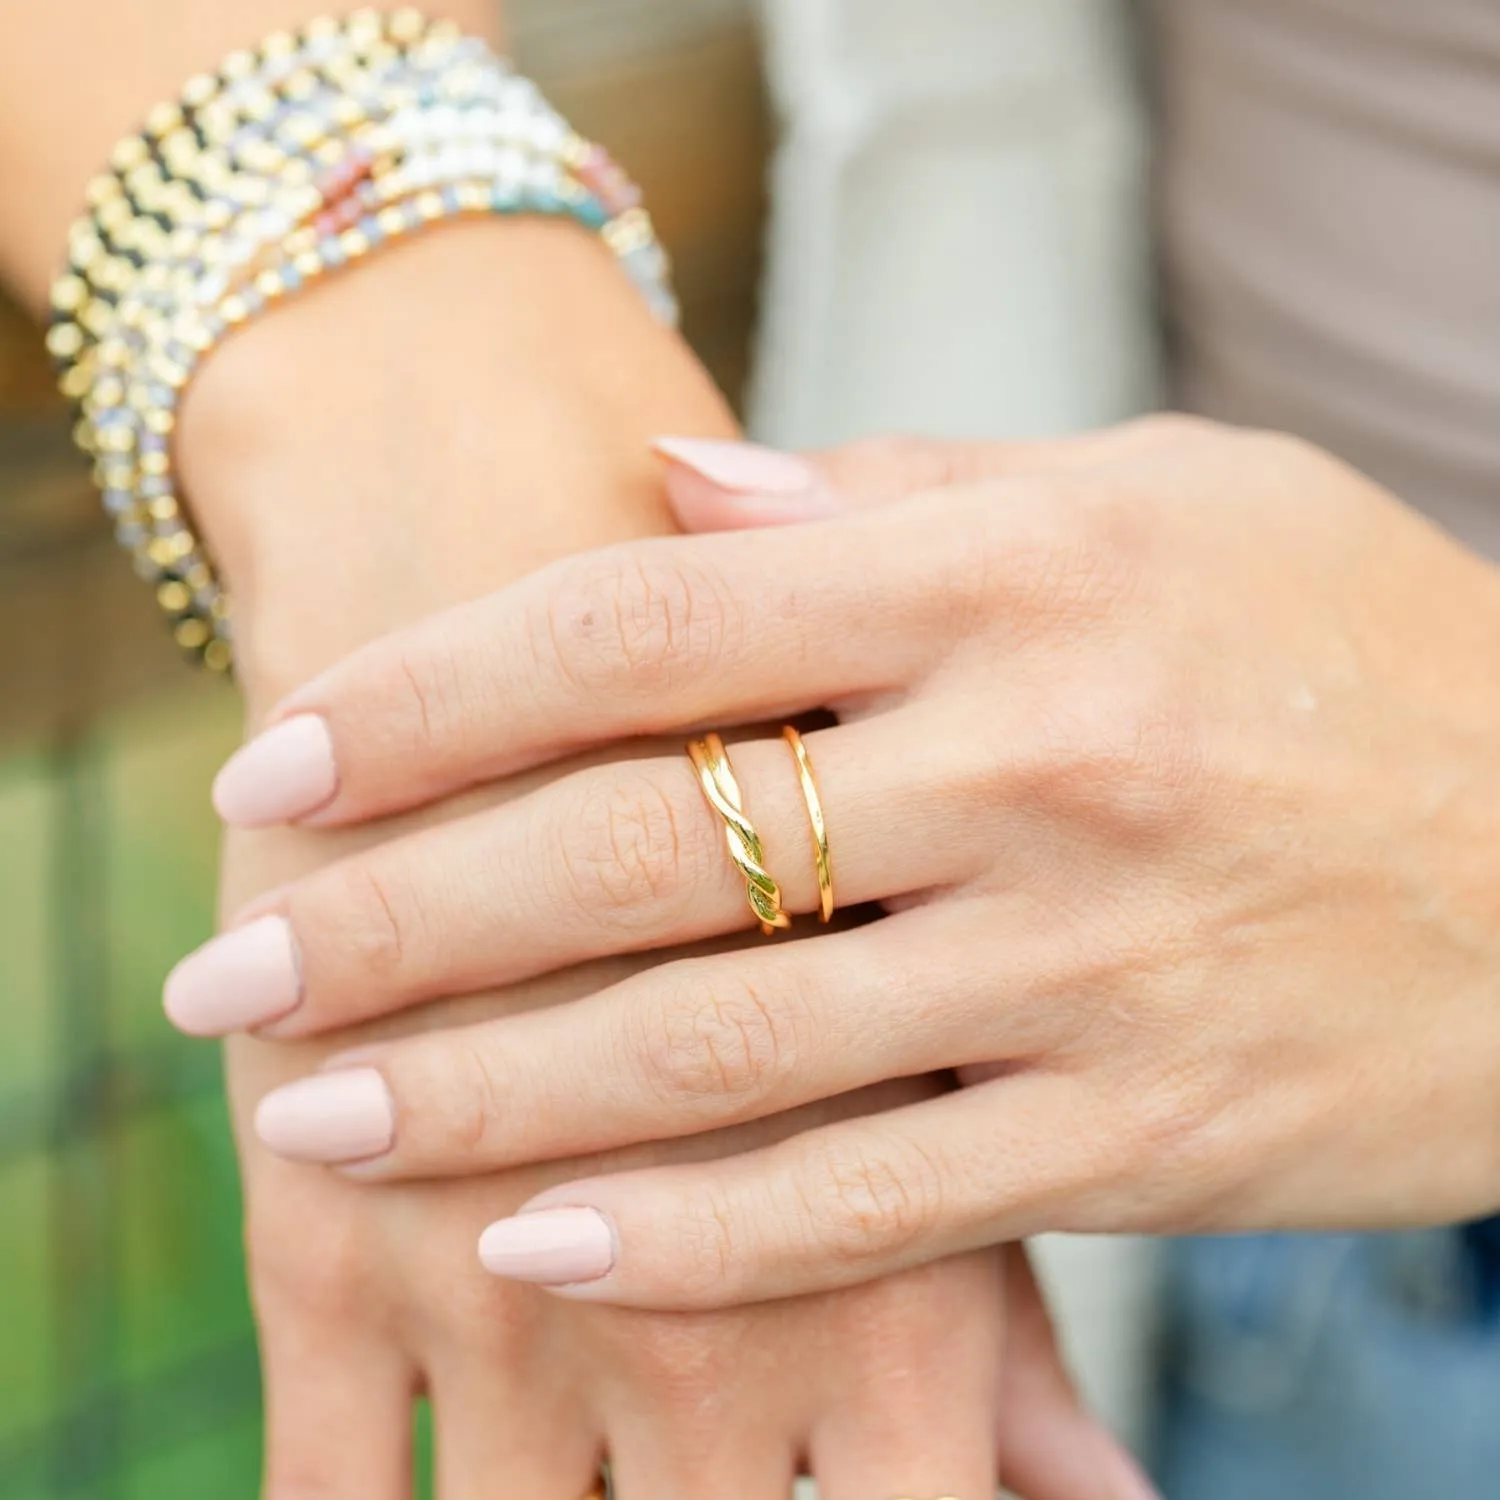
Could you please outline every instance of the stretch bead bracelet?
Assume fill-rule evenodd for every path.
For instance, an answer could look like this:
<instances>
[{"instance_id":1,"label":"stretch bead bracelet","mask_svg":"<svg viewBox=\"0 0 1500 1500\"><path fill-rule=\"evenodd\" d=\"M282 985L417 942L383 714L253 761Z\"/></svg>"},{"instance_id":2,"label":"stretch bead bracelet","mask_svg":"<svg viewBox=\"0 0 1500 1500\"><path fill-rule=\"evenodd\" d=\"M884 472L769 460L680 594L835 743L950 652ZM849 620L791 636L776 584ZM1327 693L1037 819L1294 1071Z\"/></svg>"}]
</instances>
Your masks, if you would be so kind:
<instances>
[{"instance_id":1,"label":"stretch bead bracelet","mask_svg":"<svg viewBox=\"0 0 1500 1500\"><path fill-rule=\"evenodd\" d=\"M94 459L94 476L120 541L170 617L178 643L213 669L231 664L228 600L184 512L169 449L181 395L202 360L234 327L324 275L428 224L466 215L523 213L571 217L604 239L659 319L676 321L666 262L636 188L603 150L579 137L539 94L477 40L410 10L318 20L225 59L217 73L190 79L178 101L153 109L140 133L123 140L87 191L88 212L70 230L68 265L54 283L48 340L64 393L79 404L75 439Z\"/></svg>"}]
</instances>

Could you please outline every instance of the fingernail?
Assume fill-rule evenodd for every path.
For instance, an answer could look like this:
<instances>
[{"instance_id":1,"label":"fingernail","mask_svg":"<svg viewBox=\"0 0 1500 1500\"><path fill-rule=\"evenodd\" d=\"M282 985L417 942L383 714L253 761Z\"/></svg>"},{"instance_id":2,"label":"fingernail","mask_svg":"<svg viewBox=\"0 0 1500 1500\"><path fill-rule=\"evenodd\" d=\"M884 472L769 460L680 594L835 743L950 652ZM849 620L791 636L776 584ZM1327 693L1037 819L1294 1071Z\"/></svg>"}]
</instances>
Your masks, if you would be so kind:
<instances>
[{"instance_id":1,"label":"fingernail","mask_svg":"<svg viewBox=\"0 0 1500 1500\"><path fill-rule=\"evenodd\" d=\"M608 1221L596 1210L585 1208L561 1208L525 1213L491 1224L480 1237L478 1251L481 1262L490 1273L510 1279L546 1285L562 1286L598 1280L612 1269L615 1259L614 1237Z\"/></svg>"},{"instance_id":2,"label":"fingernail","mask_svg":"<svg viewBox=\"0 0 1500 1500\"><path fill-rule=\"evenodd\" d=\"M653 450L672 461L682 465L717 486L736 494L799 498L822 488L822 478L814 468L794 455L755 444L700 438L663 437L653 440Z\"/></svg>"},{"instance_id":3,"label":"fingernail","mask_svg":"<svg viewBox=\"0 0 1500 1500\"><path fill-rule=\"evenodd\" d=\"M254 1115L254 1129L261 1142L275 1154L295 1160L330 1164L360 1161L388 1153L395 1142L395 1105L387 1085L378 1070L364 1068L323 1072L276 1089L261 1100Z\"/></svg>"},{"instance_id":4,"label":"fingernail","mask_svg":"<svg viewBox=\"0 0 1500 1500\"><path fill-rule=\"evenodd\" d=\"M251 827L288 821L312 813L329 801L337 791L338 779L331 736L325 719L315 714L300 714L280 722L247 743L224 764L213 782L212 799L215 810L226 823L234 826Z\"/></svg>"},{"instance_id":5,"label":"fingernail","mask_svg":"<svg viewBox=\"0 0 1500 1500\"><path fill-rule=\"evenodd\" d=\"M164 983L163 1002L167 1017L180 1030L192 1036L220 1036L262 1025L290 1013L302 999L297 957L290 925L280 916L268 916L225 932L186 957L171 972Z\"/></svg>"}]
</instances>

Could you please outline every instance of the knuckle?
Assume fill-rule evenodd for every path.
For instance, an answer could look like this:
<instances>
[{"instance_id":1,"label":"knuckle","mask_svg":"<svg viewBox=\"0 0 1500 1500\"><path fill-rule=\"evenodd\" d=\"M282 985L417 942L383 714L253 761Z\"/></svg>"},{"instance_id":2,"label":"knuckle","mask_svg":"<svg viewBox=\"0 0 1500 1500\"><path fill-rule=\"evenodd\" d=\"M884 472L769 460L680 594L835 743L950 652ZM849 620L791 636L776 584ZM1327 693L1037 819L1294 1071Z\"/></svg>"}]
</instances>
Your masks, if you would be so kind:
<instances>
[{"instance_id":1,"label":"knuckle","mask_svg":"<svg viewBox=\"0 0 1500 1500\"><path fill-rule=\"evenodd\" d=\"M707 989L694 986L689 978L683 985L661 987L640 1010L640 1031L634 1048L653 1096L676 1107L711 1104L716 1117L736 1114L765 1100L797 1068L797 1029L789 1008L773 1002L753 984L716 979Z\"/></svg>"},{"instance_id":2,"label":"knuckle","mask_svg":"<svg viewBox=\"0 0 1500 1500\"><path fill-rule=\"evenodd\" d=\"M659 548L636 547L575 563L566 571L547 602L545 624L549 655L564 678L580 692L619 691L623 684L645 694L673 687L685 676L711 673L734 633L737 621L735 606L721 578L703 563L690 563Z\"/></svg>"},{"instance_id":3,"label":"knuckle","mask_svg":"<svg viewBox=\"0 0 1500 1500\"><path fill-rule=\"evenodd\" d=\"M1123 424L1122 430L1155 442L1177 442L1196 439L1230 430L1211 419L1187 412L1173 410L1150 413L1135 418Z\"/></svg>"},{"instance_id":4,"label":"knuckle","mask_svg":"<svg viewBox=\"0 0 1500 1500\"><path fill-rule=\"evenodd\" d=\"M628 927L646 920L669 923L683 901L690 897L695 876L702 863L700 844L687 830L690 821L681 815L668 789L647 770L621 766L580 776L577 802L560 839L568 900L592 921L603 919Z\"/></svg>"},{"instance_id":5,"label":"knuckle","mask_svg":"<svg viewBox=\"0 0 1500 1500\"><path fill-rule=\"evenodd\" d=\"M631 1328L629 1345L625 1357L645 1389L651 1390L654 1401L687 1425L678 1434L689 1449L713 1437L717 1425L706 1408L724 1389L735 1367L737 1355L733 1339L723 1337L726 1325L740 1320L700 1314L693 1318L650 1317L637 1321Z\"/></svg>"},{"instance_id":6,"label":"knuckle","mask_svg":"<svg viewBox=\"0 0 1500 1500\"><path fill-rule=\"evenodd\" d=\"M436 747L448 746L455 737L461 737L475 716L467 697L466 674L460 669L460 646L451 631L430 626L420 635L420 646L398 645L392 659L392 687L398 698L401 721L409 726L409 753L424 753Z\"/></svg>"},{"instance_id":7,"label":"knuckle","mask_svg":"<svg viewBox=\"0 0 1500 1500\"><path fill-rule=\"evenodd\" d=\"M810 1247L817 1255L843 1265L858 1265L880 1254L900 1255L932 1234L941 1219L941 1178L932 1161L914 1146L870 1131L838 1144L826 1143L806 1155L793 1177L796 1209L806 1228Z\"/></svg>"},{"instance_id":8,"label":"knuckle","mask_svg":"<svg viewBox=\"0 0 1500 1500\"><path fill-rule=\"evenodd\" d=\"M402 895L403 884L383 862L356 858L334 866L317 877L310 891L296 905L292 926L300 935L317 934L317 957L303 953L306 966L321 973L333 968L340 977L372 981L385 986L398 984L408 971L414 944L414 917Z\"/></svg>"},{"instance_id":9,"label":"knuckle","mask_svg":"<svg viewBox=\"0 0 1500 1500\"><path fill-rule=\"evenodd\" d=\"M268 1327L288 1327L290 1320L312 1320L321 1325L357 1324L367 1311L376 1274L367 1227L358 1215L338 1212L308 1215L289 1225L283 1213L270 1213L252 1203L246 1213L244 1234L252 1295L262 1319Z\"/></svg>"},{"instance_id":10,"label":"knuckle","mask_svg":"<svg viewBox=\"0 0 1500 1500\"><path fill-rule=\"evenodd\" d=\"M494 1159L504 1144L496 1129L502 1116L501 1076L505 1071L496 1053L496 1038L493 1029L482 1024L409 1040L390 1051L381 1063L401 1114L400 1139L407 1160L421 1160L437 1168Z\"/></svg>"},{"instance_id":11,"label":"knuckle","mask_svg":"<svg viewBox=\"0 0 1500 1500\"><path fill-rule=\"evenodd\" d=\"M1134 675L1118 670L1105 679L1068 684L1036 719L1037 736L1024 758L1023 778L1028 793L1057 818L1082 826L1092 835L1144 851L1178 839L1199 826L1213 785L1203 718L1170 683L1167 672L1136 668Z\"/></svg>"}]
</instances>

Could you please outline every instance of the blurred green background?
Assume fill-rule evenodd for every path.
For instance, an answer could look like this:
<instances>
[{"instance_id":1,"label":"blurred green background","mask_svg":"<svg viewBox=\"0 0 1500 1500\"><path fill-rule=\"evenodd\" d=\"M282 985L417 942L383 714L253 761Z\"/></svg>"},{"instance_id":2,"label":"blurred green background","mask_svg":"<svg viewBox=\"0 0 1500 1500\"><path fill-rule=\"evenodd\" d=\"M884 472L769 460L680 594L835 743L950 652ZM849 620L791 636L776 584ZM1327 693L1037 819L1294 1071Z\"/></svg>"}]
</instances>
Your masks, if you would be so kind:
<instances>
[{"instance_id":1,"label":"blurred green background","mask_svg":"<svg viewBox=\"0 0 1500 1500\"><path fill-rule=\"evenodd\" d=\"M232 693L205 682L202 692L116 714L47 754L20 754L0 766L0 1329L0 1494L7 1500L162 1500L210 1492L228 1499L253 1494L258 1467L257 1379L240 1244L237 1184L215 1046L178 1038L160 1018L160 980L169 965L211 931L217 836L205 805L208 777L236 739L238 712Z\"/></svg>"}]
</instances>

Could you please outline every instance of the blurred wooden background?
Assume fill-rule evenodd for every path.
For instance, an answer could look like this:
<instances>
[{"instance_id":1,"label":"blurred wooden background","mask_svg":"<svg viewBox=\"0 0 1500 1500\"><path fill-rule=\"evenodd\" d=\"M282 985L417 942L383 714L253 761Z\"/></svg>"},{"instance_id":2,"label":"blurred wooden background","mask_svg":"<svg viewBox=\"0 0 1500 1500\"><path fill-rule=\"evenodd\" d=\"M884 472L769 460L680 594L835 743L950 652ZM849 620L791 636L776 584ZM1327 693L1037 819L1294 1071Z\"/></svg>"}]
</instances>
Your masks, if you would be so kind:
<instances>
[{"instance_id":1,"label":"blurred wooden background","mask_svg":"<svg viewBox=\"0 0 1500 1500\"><path fill-rule=\"evenodd\" d=\"M606 142L643 184L662 235L675 260L688 337L726 391L737 398L745 380L758 274L768 133L757 40L749 0L510 0L517 60L584 132ZM113 547L81 459L72 451L37 328L0 299L0 752L78 735L101 714L154 690L215 690L180 661L146 591Z\"/></svg>"}]
</instances>

